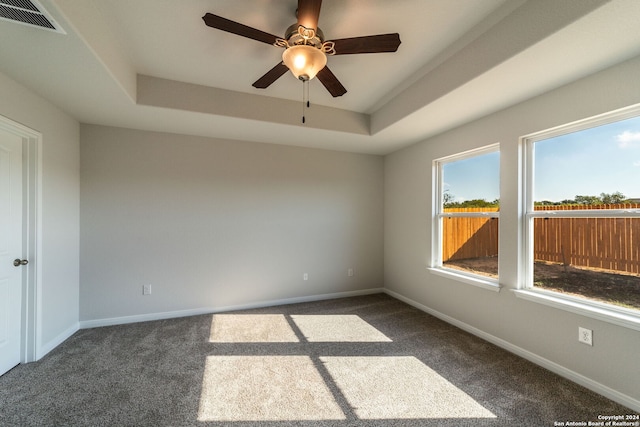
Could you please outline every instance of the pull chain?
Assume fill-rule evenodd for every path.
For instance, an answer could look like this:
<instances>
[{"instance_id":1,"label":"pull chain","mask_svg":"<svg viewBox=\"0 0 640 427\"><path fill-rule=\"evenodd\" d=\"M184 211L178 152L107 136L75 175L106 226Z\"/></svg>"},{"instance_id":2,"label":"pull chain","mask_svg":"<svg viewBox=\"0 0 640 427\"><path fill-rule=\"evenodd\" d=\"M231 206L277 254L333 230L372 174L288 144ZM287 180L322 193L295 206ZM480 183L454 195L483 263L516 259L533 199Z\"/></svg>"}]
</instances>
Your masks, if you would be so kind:
<instances>
[{"instance_id":1,"label":"pull chain","mask_svg":"<svg viewBox=\"0 0 640 427\"><path fill-rule=\"evenodd\" d=\"M309 93L309 80L303 80L303 94L302 99L303 97L302 110L302 121L303 125L306 121L305 114L305 105L306 103L306 108L310 108Z\"/></svg>"}]
</instances>

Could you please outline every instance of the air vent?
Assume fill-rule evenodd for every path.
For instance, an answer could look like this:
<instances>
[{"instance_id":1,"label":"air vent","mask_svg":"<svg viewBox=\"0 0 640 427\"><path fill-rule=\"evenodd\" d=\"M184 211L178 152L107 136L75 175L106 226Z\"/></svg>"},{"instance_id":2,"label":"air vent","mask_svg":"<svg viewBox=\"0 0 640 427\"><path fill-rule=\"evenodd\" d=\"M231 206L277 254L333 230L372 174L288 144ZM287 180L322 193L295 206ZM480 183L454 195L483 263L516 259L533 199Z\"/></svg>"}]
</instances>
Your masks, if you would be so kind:
<instances>
[{"instance_id":1,"label":"air vent","mask_svg":"<svg viewBox=\"0 0 640 427\"><path fill-rule=\"evenodd\" d=\"M36 27L65 34L65 32L42 6L36 0L0 0L0 19L22 24Z\"/></svg>"}]
</instances>

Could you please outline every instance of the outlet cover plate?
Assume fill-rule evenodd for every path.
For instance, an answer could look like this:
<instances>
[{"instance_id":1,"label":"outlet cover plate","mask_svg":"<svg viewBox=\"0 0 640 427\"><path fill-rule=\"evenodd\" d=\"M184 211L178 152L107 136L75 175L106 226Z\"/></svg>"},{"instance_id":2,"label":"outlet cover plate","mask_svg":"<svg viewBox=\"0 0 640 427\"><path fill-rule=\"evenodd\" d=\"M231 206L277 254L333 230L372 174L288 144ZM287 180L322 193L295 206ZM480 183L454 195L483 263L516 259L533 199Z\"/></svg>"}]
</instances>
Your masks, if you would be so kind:
<instances>
[{"instance_id":1,"label":"outlet cover plate","mask_svg":"<svg viewBox=\"0 0 640 427\"><path fill-rule=\"evenodd\" d=\"M580 342L587 345L593 346L593 331L585 328L579 327L579 334L578 338L579 342Z\"/></svg>"}]
</instances>

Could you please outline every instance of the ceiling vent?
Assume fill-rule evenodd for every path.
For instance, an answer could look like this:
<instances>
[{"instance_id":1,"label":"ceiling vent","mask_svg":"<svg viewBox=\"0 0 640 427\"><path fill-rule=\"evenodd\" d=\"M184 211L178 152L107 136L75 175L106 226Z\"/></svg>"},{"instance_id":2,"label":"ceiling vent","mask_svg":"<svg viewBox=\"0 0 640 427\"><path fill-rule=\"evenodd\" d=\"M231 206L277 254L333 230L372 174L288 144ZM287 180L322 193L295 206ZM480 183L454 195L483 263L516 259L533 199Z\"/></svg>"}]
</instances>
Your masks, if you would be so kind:
<instances>
[{"instance_id":1,"label":"ceiling vent","mask_svg":"<svg viewBox=\"0 0 640 427\"><path fill-rule=\"evenodd\" d=\"M42 6L35 0L0 0L0 19L53 31L64 34L65 32Z\"/></svg>"}]
</instances>

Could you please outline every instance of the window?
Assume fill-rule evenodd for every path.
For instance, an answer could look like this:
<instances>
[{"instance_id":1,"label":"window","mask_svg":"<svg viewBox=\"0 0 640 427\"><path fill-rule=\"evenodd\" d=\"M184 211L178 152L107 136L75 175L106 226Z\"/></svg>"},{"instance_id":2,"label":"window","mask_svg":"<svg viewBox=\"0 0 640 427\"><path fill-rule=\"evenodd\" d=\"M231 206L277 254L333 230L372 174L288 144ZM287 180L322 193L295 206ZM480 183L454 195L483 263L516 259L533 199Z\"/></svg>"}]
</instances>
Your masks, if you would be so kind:
<instances>
[{"instance_id":1,"label":"window","mask_svg":"<svg viewBox=\"0 0 640 427\"><path fill-rule=\"evenodd\" d=\"M526 161L525 196L525 288L578 308L623 318L640 318L640 109L612 114L525 138Z\"/></svg>"},{"instance_id":2,"label":"window","mask_svg":"<svg viewBox=\"0 0 640 427\"><path fill-rule=\"evenodd\" d=\"M435 185L434 191L433 242L433 256L431 272L455 278L471 284L498 291L498 228L499 206L499 144L494 145L434 161Z\"/></svg>"}]
</instances>

